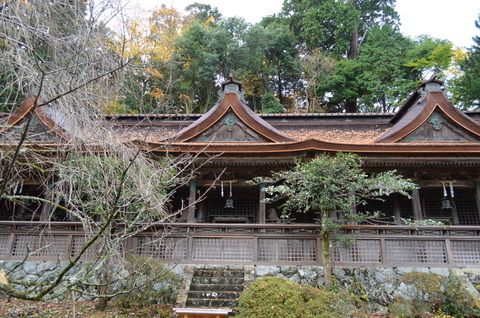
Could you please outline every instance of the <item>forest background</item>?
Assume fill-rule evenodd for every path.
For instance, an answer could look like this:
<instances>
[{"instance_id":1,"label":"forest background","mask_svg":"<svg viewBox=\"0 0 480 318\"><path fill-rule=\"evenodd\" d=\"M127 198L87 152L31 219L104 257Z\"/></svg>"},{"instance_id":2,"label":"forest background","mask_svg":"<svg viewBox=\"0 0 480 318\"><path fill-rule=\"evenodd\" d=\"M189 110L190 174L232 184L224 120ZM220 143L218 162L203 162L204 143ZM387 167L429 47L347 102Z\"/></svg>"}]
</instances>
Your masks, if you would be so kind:
<instances>
[{"instance_id":1,"label":"forest background","mask_svg":"<svg viewBox=\"0 0 480 318\"><path fill-rule=\"evenodd\" d=\"M163 5L148 11L130 11L114 21L104 21L105 35L103 49L110 49L110 54L121 56L129 66L116 73L113 82L119 84L105 98L101 112L106 113L203 113L213 106L218 97L219 83L232 74L235 79L242 81L246 100L254 111L266 113L295 112L392 112L402 105L420 82L433 73L438 73L439 78L445 80L448 93L454 104L464 110L480 107L480 37L473 36L474 45L467 49L455 47L450 41L425 35L413 38L403 35L399 30L400 18L395 9L396 0L285 0L279 13L264 17L259 23L252 24L239 17L224 18L218 8L206 4L195 2L181 10ZM8 88L0 91L0 104L6 113L15 107L15 102L32 93L24 83L15 79L15 69L0 66L0 88ZM67 24L64 16L58 16L58 24L64 24L63 32L67 35L75 34L75 27ZM70 0L78 3L81 9L82 0ZM479 20L472 22L480 29Z\"/></svg>"}]
</instances>

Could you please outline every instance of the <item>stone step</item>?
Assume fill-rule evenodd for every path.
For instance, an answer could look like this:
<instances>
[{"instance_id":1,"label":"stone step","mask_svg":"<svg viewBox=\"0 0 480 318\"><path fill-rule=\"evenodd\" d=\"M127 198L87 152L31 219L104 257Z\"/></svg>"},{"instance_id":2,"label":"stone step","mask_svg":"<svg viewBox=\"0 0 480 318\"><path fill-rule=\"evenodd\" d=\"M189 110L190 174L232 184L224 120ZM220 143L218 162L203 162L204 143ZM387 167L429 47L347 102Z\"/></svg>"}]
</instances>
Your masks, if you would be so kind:
<instances>
[{"instance_id":1,"label":"stone step","mask_svg":"<svg viewBox=\"0 0 480 318\"><path fill-rule=\"evenodd\" d=\"M224 292L226 291L190 291L188 294L188 298L191 299L224 299L229 300L236 299L240 296L240 292L236 291Z\"/></svg>"},{"instance_id":2,"label":"stone step","mask_svg":"<svg viewBox=\"0 0 480 318\"><path fill-rule=\"evenodd\" d=\"M194 273L194 277L236 277L243 278L244 276L244 272L239 270L220 270L205 269L201 270L196 270Z\"/></svg>"},{"instance_id":3,"label":"stone step","mask_svg":"<svg viewBox=\"0 0 480 318\"><path fill-rule=\"evenodd\" d=\"M205 299L188 299L186 303L187 308L188 307L214 307L221 308L223 307L234 308L237 306L238 302L237 300L227 300Z\"/></svg>"},{"instance_id":4,"label":"stone step","mask_svg":"<svg viewBox=\"0 0 480 318\"><path fill-rule=\"evenodd\" d=\"M244 281L243 277L239 278L240 277L232 277L234 278L226 277L193 277L192 282L192 284L230 284L235 285L244 283Z\"/></svg>"},{"instance_id":5,"label":"stone step","mask_svg":"<svg viewBox=\"0 0 480 318\"><path fill-rule=\"evenodd\" d=\"M233 284L235 285L229 284L193 284L189 287L191 291L243 291L243 284Z\"/></svg>"}]
</instances>

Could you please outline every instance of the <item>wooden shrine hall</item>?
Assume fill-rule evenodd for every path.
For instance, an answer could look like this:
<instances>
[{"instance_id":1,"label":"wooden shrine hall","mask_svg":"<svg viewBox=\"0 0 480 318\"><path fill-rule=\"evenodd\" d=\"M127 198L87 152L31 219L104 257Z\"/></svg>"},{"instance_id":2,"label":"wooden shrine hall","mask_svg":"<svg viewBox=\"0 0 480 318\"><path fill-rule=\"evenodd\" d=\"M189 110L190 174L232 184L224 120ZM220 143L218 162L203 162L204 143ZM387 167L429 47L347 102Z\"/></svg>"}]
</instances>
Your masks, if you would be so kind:
<instances>
[{"instance_id":1,"label":"wooden shrine hall","mask_svg":"<svg viewBox=\"0 0 480 318\"><path fill-rule=\"evenodd\" d=\"M133 255L152 257L166 262L246 264L288 264L321 265L321 249L317 214L294 213L282 219L281 202L264 203L263 186L248 182L257 176L268 176L272 171L290 168L295 158L311 158L323 153L350 152L364 157L364 168L368 173L395 169L400 174L413 180L420 187L408 197L396 195L358 207L359 211L381 211L381 218L360 224L344 224L338 234L352 234L356 239L352 246L344 247L337 241L333 241L332 260L336 265L363 266L476 267L480 262L480 112L461 112L452 105L443 92L442 82L434 78L423 82L396 113L257 114L248 107L243 98L242 83L231 78L222 84L220 100L206 114L146 115L105 115L117 133L140 149L153 155L197 153L197 160L204 161L200 172L188 187L180 189L171 203L173 209L180 209L182 201L194 202L167 225L169 235L160 242L154 240L150 232L132 237L128 245ZM3 204L0 211L0 259L22 259L26 242L34 242L41 232L44 209L37 203L14 206ZM66 258L75 252L75 237L81 237L81 225L67 217L49 226L50 235L56 240L66 242L64 250L56 250L53 254L43 251L31 259L51 259ZM35 115L36 132L47 132L55 127L60 116L36 108ZM2 138L21 123L28 111L28 105L24 104L14 113L3 118ZM429 219L444 222L444 226L412 226L403 224L402 219L418 220ZM42 192L33 184L25 184L23 191Z\"/></svg>"}]
</instances>

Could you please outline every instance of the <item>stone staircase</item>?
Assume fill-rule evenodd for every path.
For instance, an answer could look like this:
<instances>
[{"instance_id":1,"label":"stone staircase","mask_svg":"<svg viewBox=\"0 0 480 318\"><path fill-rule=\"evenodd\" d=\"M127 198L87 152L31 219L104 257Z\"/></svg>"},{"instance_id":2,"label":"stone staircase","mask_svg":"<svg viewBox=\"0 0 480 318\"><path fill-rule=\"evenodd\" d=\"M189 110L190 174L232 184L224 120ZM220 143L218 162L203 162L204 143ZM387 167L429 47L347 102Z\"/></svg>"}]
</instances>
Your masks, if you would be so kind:
<instances>
[{"instance_id":1,"label":"stone staircase","mask_svg":"<svg viewBox=\"0 0 480 318\"><path fill-rule=\"evenodd\" d=\"M200 308L204 307L211 308L235 308L238 303L238 298L244 289L245 277L245 272L243 267L226 266L210 267L203 267L195 268L187 296L185 307L193 307Z\"/></svg>"}]
</instances>

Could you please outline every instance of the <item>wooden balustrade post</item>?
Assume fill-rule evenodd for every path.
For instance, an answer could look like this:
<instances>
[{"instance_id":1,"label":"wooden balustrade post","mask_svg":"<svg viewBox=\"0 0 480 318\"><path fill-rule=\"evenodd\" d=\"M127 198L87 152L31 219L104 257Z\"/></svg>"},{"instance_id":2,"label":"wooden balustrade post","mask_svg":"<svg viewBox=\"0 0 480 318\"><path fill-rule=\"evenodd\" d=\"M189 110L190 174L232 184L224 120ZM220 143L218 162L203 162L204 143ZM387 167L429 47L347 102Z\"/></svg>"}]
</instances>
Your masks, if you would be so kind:
<instances>
[{"instance_id":1,"label":"wooden balustrade post","mask_svg":"<svg viewBox=\"0 0 480 318\"><path fill-rule=\"evenodd\" d=\"M384 238L381 238L380 241L380 260L382 265L384 265L388 262L387 255L386 243Z\"/></svg>"}]
</instances>

